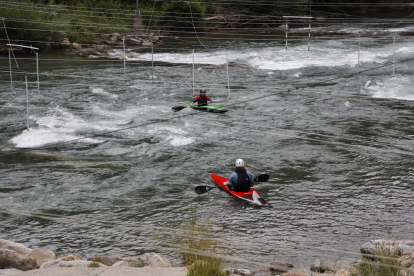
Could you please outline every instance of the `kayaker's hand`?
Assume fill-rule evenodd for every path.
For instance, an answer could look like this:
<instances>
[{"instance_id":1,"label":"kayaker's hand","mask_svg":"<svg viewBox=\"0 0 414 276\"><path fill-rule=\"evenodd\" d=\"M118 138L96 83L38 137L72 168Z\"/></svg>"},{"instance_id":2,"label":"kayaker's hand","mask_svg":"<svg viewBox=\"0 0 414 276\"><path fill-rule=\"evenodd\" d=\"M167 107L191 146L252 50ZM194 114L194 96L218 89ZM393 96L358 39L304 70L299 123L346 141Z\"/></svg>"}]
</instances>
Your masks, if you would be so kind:
<instances>
[{"instance_id":1,"label":"kayaker's hand","mask_svg":"<svg viewBox=\"0 0 414 276\"><path fill-rule=\"evenodd\" d=\"M194 103L192 103L191 102L190 107L193 107Z\"/></svg>"}]
</instances>

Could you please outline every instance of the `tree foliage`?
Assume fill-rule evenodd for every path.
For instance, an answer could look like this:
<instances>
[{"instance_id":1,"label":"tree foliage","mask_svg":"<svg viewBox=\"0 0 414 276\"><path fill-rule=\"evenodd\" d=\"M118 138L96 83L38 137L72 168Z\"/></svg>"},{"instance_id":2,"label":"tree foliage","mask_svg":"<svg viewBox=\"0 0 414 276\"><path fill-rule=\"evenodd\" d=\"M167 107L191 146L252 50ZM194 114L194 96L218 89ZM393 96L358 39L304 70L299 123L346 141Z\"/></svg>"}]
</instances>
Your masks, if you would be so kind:
<instances>
[{"instance_id":1,"label":"tree foliage","mask_svg":"<svg viewBox=\"0 0 414 276\"><path fill-rule=\"evenodd\" d=\"M80 43L89 43L95 41L100 34L121 33L130 33L133 27L133 18L136 10L137 0L9 0L1 5L0 17L4 18L4 25L0 29L0 37L4 42L7 37L26 41L59 42L64 38ZM143 17L144 28L150 30L154 28L170 31L179 32L191 30L195 27L205 27L205 17L212 14L217 7L223 8L228 11L250 15L308 15L311 11L313 16L320 12L325 13L351 13L356 15L375 6L379 8L386 2L390 5L389 0L343 0L339 3L335 3L330 0L320 0L316 1L308 0L262 0L258 1L246 0L230 1L223 3L212 0L138 0L140 11ZM400 3L408 3L412 0L392 1L393 5Z\"/></svg>"}]
</instances>

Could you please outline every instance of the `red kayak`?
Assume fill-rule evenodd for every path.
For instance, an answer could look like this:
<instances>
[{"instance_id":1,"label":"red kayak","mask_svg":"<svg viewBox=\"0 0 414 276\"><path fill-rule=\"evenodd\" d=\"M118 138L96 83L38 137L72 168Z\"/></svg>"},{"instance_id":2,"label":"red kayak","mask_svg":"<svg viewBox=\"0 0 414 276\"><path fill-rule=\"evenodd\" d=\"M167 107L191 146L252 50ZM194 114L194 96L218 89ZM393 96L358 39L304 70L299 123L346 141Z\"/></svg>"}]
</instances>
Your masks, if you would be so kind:
<instances>
[{"instance_id":1,"label":"red kayak","mask_svg":"<svg viewBox=\"0 0 414 276\"><path fill-rule=\"evenodd\" d=\"M258 205L265 206L272 206L264 200L255 189L250 189L250 191L246 192L238 192L230 190L229 189L227 185L228 179L229 178L224 177L211 173L210 174L216 184L221 188L230 194L236 197Z\"/></svg>"}]
</instances>

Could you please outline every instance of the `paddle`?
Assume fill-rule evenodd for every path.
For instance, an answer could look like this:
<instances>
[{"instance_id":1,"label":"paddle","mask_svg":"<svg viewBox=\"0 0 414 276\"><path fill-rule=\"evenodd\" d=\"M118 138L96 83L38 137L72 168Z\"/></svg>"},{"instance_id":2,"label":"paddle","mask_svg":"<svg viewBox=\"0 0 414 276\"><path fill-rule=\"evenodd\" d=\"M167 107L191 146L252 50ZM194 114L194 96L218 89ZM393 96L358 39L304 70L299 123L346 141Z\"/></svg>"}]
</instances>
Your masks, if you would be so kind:
<instances>
[{"instance_id":1,"label":"paddle","mask_svg":"<svg viewBox=\"0 0 414 276\"><path fill-rule=\"evenodd\" d=\"M187 107L185 106L175 106L171 108L173 112L177 112Z\"/></svg>"},{"instance_id":2,"label":"paddle","mask_svg":"<svg viewBox=\"0 0 414 276\"><path fill-rule=\"evenodd\" d=\"M213 186L198 186L196 187L195 188L195 192L199 195L203 194L211 190L212 189L217 188L217 186L211 187ZM254 182L267 182L269 178L269 175L267 174L263 174L258 176L253 179ZM226 185L221 185L218 187L224 186L228 186Z\"/></svg>"},{"instance_id":3,"label":"paddle","mask_svg":"<svg viewBox=\"0 0 414 276\"><path fill-rule=\"evenodd\" d=\"M173 112L177 112L182 110L183 109L187 107L188 106L174 106L171 108ZM193 107L201 109L202 108L209 108L209 106L207 105L202 105L200 106L196 105ZM216 103L218 102L213 102Z\"/></svg>"},{"instance_id":4,"label":"paddle","mask_svg":"<svg viewBox=\"0 0 414 276\"><path fill-rule=\"evenodd\" d=\"M175 106L171 108L173 112L177 112L182 110L183 109L187 107L188 106ZM198 106L196 105L193 107L198 108L208 108L208 106L207 105L203 106Z\"/></svg>"}]
</instances>

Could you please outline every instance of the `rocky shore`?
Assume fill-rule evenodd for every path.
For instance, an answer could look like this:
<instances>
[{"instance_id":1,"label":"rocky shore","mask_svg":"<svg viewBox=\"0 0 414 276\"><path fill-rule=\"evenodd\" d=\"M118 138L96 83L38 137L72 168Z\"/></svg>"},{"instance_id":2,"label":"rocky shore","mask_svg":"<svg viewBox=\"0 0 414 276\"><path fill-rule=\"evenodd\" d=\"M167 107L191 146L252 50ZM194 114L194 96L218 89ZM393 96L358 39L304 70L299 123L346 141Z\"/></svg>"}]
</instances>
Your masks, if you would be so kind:
<instances>
[{"instance_id":1,"label":"rocky shore","mask_svg":"<svg viewBox=\"0 0 414 276\"><path fill-rule=\"evenodd\" d=\"M37 47L43 50L47 48L50 49L58 49L67 53L71 53L82 56L89 56L90 54L107 55L107 52L116 49L123 50L123 44L128 49L147 48L153 45L157 45L162 43L165 37L159 34L151 33L148 35L124 35L117 33L110 34L102 34L93 43L87 44L81 44L74 41L70 41L67 37L58 43L48 43L36 45L32 45L33 47ZM29 53L30 49L13 46L12 49L14 53ZM9 52L9 48L8 43L2 42L4 43L0 43L0 53L4 54Z\"/></svg>"},{"instance_id":2,"label":"rocky shore","mask_svg":"<svg viewBox=\"0 0 414 276\"><path fill-rule=\"evenodd\" d=\"M187 267L173 267L172 262L164 256L157 254L148 254L141 256L114 257L96 256L84 260L78 255L70 255L56 258L54 251L43 250L39 248L31 249L21 244L6 240L0 240L0 276L12 275L19 276L90 276L98 275L103 276L186 276L188 272ZM260 268L244 269L230 267L225 269L227 274L235 276L239 275L246 276L273 276L277 275L290 276L298 275L307 276L325 274L337 276L350 276L355 268L361 261L351 264L343 264L338 262L326 263L317 258L309 269L301 268L295 268L291 263L275 260L270 262L268 266ZM414 275L414 241L410 240L372 240L362 245L360 251L364 256L373 259L384 255L384 250L391 254L398 252L399 256L396 262L407 275Z\"/></svg>"}]
</instances>

